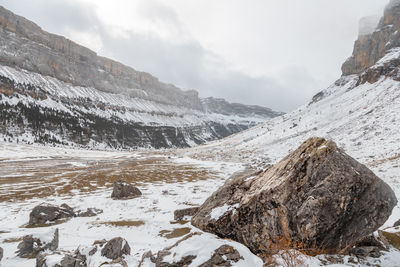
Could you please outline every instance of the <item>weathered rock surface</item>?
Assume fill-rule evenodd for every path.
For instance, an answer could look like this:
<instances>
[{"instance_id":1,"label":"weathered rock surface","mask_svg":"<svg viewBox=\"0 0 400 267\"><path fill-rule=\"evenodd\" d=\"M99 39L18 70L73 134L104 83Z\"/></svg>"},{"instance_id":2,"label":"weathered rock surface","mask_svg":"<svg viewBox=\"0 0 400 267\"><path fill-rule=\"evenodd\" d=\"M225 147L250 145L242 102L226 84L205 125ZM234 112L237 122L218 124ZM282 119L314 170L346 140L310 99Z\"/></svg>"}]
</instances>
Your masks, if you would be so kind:
<instances>
[{"instance_id":1,"label":"weathered rock surface","mask_svg":"<svg viewBox=\"0 0 400 267\"><path fill-rule=\"evenodd\" d=\"M101 209L93 208L89 208L85 211L78 211L76 214L77 217L93 217L98 215L99 214L103 213L103 210Z\"/></svg>"},{"instance_id":2,"label":"weathered rock surface","mask_svg":"<svg viewBox=\"0 0 400 267\"><path fill-rule=\"evenodd\" d=\"M174 249L179 246L184 246L185 242L195 236L202 235L198 231L187 235L181 239L171 246L163 249L154 254L150 251L144 253L140 262L139 261L139 266L146 266L149 264L153 264L157 267L173 267L188 266L195 263L192 262L197 259L198 255L189 255L183 256L175 261L171 263L172 259L166 260L167 256L175 255ZM243 258L236 249L229 245L222 245L216 249L209 259L204 262L197 262L196 266L204 267L225 266L231 266Z\"/></svg>"},{"instance_id":3,"label":"weathered rock surface","mask_svg":"<svg viewBox=\"0 0 400 267\"><path fill-rule=\"evenodd\" d=\"M395 232L381 231L382 236L384 236L390 245L394 247L395 248L400 250L400 232Z\"/></svg>"},{"instance_id":4,"label":"weathered rock surface","mask_svg":"<svg viewBox=\"0 0 400 267\"><path fill-rule=\"evenodd\" d=\"M53 222L58 220L63 219L74 217L76 216L76 215L72 208L67 205L68 204L62 204L61 206L51 205L53 204L42 203L34 208L31 212L29 216L30 217L29 222L30 225L41 224L43 224L47 222Z\"/></svg>"},{"instance_id":5,"label":"weathered rock surface","mask_svg":"<svg viewBox=\"0 0 400 267\"><path fill-rule=\"evenodd\" d=\"M232 247L233 246L226 245L222 245L222 246L215 250L214 254L212 255L211 259L200 265L199 267L205 267L224 266L228 267L232 266L232 263L235 263L242 259L243 259L237 250Z\"/></svg>"},{"instance_id":6,"label":"weathered rock surface","mask_svg":"<svg viewBox=\"0 0 400 267\"><path fill-rule=\"evenodd\" d=\"M87 266L85 262L79 259L75 256L69 254L65 254L61 252L55 252L51 254L43 252L39 254L36 258L36 267L51 267L49 266L58 267L82 267ZM61 260L57 263L54 263L53 257L55 257L55 255L58 259L61 255L62 256Z\"/></svg>"},{"instance_id":7,"label":"weathered rock surface","mask_svg":"<svg viewBox=\"0 0 400 267\"><path fill-rule=\"evenodd\" d=\"M136 187L131 184L121 180L117 180L119 181L114 182L113 191L111 197L111 198L116 199L130 199L138 197L142 195L141 191Z\"/></svg>"},{"instance_id":8,"label":"weathered rock surface","mask_svg":"<svg viewBox=\"0 0 400 267\"><path fill-rule=\"evenodd\" d=\"M192 216L196 214L198 212L199 208L200 207L193 207L189 208L176 210L174 212L174 220L178 221L183 219L186 216Z\"/></svg>"},{"instance_id":9,"label":"weathered rock surface","mask_svg":"<svg viewBox=\"0 0 400 267\"><path fill-rule=\"evenodd\" d=\"M131 249L127 241L121 237L117 237L112 239L106 243L104 247L101 251L101 255L107 257L107 258L115 260L122 257L124 255L130 255Z\"/></svg>"},{"instance_id":10,"label":"weathered rock surface","mask_svg":"<svg viewBox=\"0 0 400 267\"><path fill-rule=\"evenodd\" d=\"M24 236L22 241L18 245L17 256L24 258L34 258L41 252L47 250L54 251L58 248L59 240L59 231L60 230L56 229L51 239L47 236L38 236L28 235Z\"/></svg>"},{"instance_id":11,"label":"weathered rock surface","mask_svg":"<svg viewBox=\"0 0 400 267\"><path fill-rule=\"evenodd\" d=\"M66 219L74 217L92 217L97 215L103 213L103 210L95 208L89 208L85 211L79 210L75 212L73 208L64 203L64 204L58 206L47 203L42 203L33 209L30 214L29 225L33 225L44 224L50 222L55 222L59 220Z\"/></svg>"},{"instance_id":12,"label":"weathered rock surface","mask_svg":"<svg viewBox=\"0 0 400 267\"><path fill-rule=\"evenodd\" d=\"M293 248L302 249L308 253L337 252L351 248L357 241L373 232L387 220L397 202L395 195L391 188L366 167L343 152L334 142L325 140L321 138L311 138L305 142L295 151L274 166L254 178L244 175L230 180L218 190L201 206L199 211L192 219L192 224L202 230L216 234L221 237L235 240L244 244L257 254L268 253L276 249L285 248Z\"/></svg>"}]
</instances>

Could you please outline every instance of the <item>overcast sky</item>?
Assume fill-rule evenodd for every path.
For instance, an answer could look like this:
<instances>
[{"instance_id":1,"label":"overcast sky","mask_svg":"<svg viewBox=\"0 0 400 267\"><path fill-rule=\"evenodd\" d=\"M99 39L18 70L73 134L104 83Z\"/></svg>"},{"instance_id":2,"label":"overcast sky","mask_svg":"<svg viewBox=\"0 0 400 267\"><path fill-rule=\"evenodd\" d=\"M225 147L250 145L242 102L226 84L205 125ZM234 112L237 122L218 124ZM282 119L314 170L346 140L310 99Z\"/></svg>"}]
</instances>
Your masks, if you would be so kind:
<instances>
[{"instance_id":1,"label":"overcast sky","mask_svg":"<svg viewBox=\"0 0 400 267\"><path fill-rule=\"evenodd\" d=\"M0 5L35 22L45 30L64 36L92 49L101 55L115 59L138 70L151 73L162 81L174 84L184 89L197 89L202 97L211 96L224 98L230 101L267 106L276 110L289 111L305 103L317 92L327 87L341 75L340 65L351 55L354 41L357 37L359 19L366 16L382 14L386 0L203 0L22 0L0 0Z\"/></svg>"}]
</instances>

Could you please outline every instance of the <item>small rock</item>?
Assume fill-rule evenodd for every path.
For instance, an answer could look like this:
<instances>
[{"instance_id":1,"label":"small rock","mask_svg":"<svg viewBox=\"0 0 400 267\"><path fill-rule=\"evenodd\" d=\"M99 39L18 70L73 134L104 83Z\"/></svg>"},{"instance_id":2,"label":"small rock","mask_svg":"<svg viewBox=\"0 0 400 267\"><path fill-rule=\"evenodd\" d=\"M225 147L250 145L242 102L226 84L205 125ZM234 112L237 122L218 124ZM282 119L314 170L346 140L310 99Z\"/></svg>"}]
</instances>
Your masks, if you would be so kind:
<instances>
[{"instance_id":1,"label":"small rock","mask_svg":"<svg viewBox=\"0 0 400 267\"><path fill-rule=\"evenodd\" d=\"M95 240L93 244L94 245L99 245L101 247L108 242L106 241L108 240L103 239L101 240Z\"/></svg>"},{"instance_id":2,"label":"small rock","mask_svg":"<svg viewBox=\"0 0 400 267\"><path fill-rule=\"evenodd\" d=\"M120 237L116 237L118 238L114 238L107 242L103 249L101 251L101 255L114 260L120 258L124 255L129 255L131 251L131 249L127 241Z\"/></svg>"},{"instance_id":3,"label":"small rock","mask_svg":"<svg viewBox=\"0 0 400 267\"><path fill-rule=\"evenodd\" d=\"M36 258L36 267L46 267L50 266L59 267L82 267L86 266L86 263L80 259L72 255L68 254L63 255L61 252L56 252L52 254L46 253L40 253ZM58 259L62 256L61 260Z\"/></svg>"},{"instance_id":4,"label":"small rock","mask_svg":"<svg viewBox=\"0 0 400 267\"><path fill-rule=\"evenodd\" d=\"M142 195L141 191L136 187L128 183L121 180L119 180L114 183L113 191L111 197L111 198L116 199L130 199L138 197Z\"/></svg>"},{"instance_id":5,"label":"small rock","mask_svg":"<svg viewBox=\"0 0 400 267\"><path fill-rule=\"evenodd\" d=\"M178 221L182 220L185 216L193 216L198 212L199 208L200 207L194 207L190 208L175 210L174 213L174 220Z\"/></svg>"},{"instance_id":6,"label":"small rock","mask_svg":"<svg viewBox=\"0 0 400 267\"><path fill-rule=\"evenodd\" d=\"M349 257L348 262L354 264L358 264L357 258L353 257Z\"/></svg>"},{"instance_id":7,"label":"small rock","mask_svg":"<svg viewBox=\"0 0 400 267\"><path fill-rule=\"evenodd\" d=\"M376 247L380 250L388 250L389 248L389 247L385 238L380 235L377 237L376 237L373 235L369 235L359 240L355 245L355 247Z\"/></svg>"},{"instance_id":8,"label":"small rock","mask_svg":"<svg viewBox=\"0 0 400 267\"><path fill-rule=\"evenodd\" d=\"M222 245L222 246L215 250L215 251L210 260L207 261L200 265L200 267L227 266L227 267L232 266L232 262L237 262L242 259L243 259L237 250L232 247L233 246L226 245Z\"/></svg>"},{"instance_id":9,"label":"small rock","mask_svg":"<svg viewBox=\"0 0 400 267\"><path fill-rule=\"evenodd\" d=\"M374 246L364 246L362 247L358 247L354 248L349 252L352 254L358 257L369 257L378 258L382 255L379 248Z\"/></svg>"},{"instance_id":10,"label":"small rock","mask_svg":"<svg viewBox=\"0 0 400 267\"><path fill-rule=\"evenodd\" d=\"M88 208L87 210L83 212L84 211L80 211L77 213L77 217L93 217L98 215L99 214L103 213L103 210L102 209L92 208Z\"/></svg>"},{"instance_id":11,"label":"small rock","mask_svg":"<svg viewBox=\"0 0 400 267\"><path fill-rule=\"evenodd\" d=\"M65 204L60 205L62 206L57 206L45 203L42 203L34 208L31 212L30 215L29 225L43 224L47 222L53 222L62 219L74 217L76 216L72 208Z\"/></svg>"},{"instance_id":12,"label":"small rock","mask_svg":"<svg viewBox=\"0 0 400 267\"><path fill-rule=\"evenodd\" d=\"M394 223L393 227L397 227L400 226L400 220L398 220Z\"/></svg>"},{"instance_id":13,"label":"small rock","mask_svg":"<svg viewBox=\"0 0 400 267\"><path fill-rule=\"evenodd\" d=\"M118 258L118 259L113 260L110 262L104 262L99 266L104 266L104 267L108 266L112 267L116 267L116 263L117 264L122 267L128 267L128 266L127 262L123 259L122 258Z\"/></svg>"},{"instance_id":14,"label":"small rock","mask_svg":"<svg viewBox=\"0 0 400 267\"><path fill-rule=\"evenodd\" d=\"M3 248L0 247L0 263L3 257L3 251L4 253Z\"/></svg>"},{"instance_id":15,"label":"small rock","mask_svg":"<svg viewBox=\"0 0 400 267\"><path fill-rule=\"evenodd\" d=\"M26 258L34 258L41 252L45 250L55 251L58 247L59 241L59 231L60 230L56 229L51 240L46 240L45 241L46 237L37 237L32 235L28 235L24 236L22 241L18 244L18 248L17 252L16 252L19 257Z\"/></svg>"}]
</instances>

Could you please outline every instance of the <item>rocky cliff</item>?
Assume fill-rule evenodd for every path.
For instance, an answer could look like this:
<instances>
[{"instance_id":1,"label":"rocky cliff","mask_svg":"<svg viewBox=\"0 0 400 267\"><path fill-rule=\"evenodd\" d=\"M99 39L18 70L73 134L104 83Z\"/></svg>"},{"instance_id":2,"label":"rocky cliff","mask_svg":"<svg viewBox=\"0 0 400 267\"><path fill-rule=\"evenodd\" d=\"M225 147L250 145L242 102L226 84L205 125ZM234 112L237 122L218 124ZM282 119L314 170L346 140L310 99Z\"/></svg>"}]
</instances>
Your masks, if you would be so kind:
<instances>
[{"instance_id":1,"label":"rocky cliff","mask_svg":"<svg viewBox=\"0 0 400 267\"><path fill-rule=\"evenodd\" d=\"M215 104L210 110L198 96L198 92L193 90L184 91L172 85L163 83L148 73L140 72L113 60L99 56L94 52L63 37L48 33L32 22L0 7L0 137L7 141L34 143L77 145L86 147L125 148L151 147L156 148L183 147L191 146L227 136L255 125L270 118L281 115L267 108L234 104L229 109L230 104L223 100L224 108L218 110Z\"/></svg>"},{"instance_id":2,"label":"rocky cliff","mask_svg":"<svg viewBox=\"0 0 400 267\"><path fill-rule=\"evenodd\" d=\"M400 45L400 2L397 0L392 0L389 5L385 8L384 15L379 22L374 32L369 31L371 30L360 32L359 38L355 43L352 56L343 64L342 69L343 75L359 74L374 65L387 54L387 52L399 47Z\"/></svg>"}]
</instances>

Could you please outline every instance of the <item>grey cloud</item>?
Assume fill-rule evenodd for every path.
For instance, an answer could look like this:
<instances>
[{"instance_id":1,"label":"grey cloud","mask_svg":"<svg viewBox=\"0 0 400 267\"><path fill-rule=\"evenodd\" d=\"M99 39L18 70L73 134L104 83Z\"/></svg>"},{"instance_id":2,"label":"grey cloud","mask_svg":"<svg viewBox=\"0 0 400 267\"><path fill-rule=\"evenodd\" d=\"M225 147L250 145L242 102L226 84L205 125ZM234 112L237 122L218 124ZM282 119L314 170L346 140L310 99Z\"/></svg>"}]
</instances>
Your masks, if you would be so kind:
<instances>
[{"instance_id":1,"label":"grey cloud","mask_svg":"<svg viewBox=\"0 0 400 267\"><path fill-rule=\"evenodd\" d=\"M93 11L94 7L88 4L79 3L73 0L2 0L0 3L1 5L19 15L21 15L41 26L45 30L57 34L64 34L68 28L73 28L88 31L92 31L96 30L100 22L96 15Z\"/></svg>"}]
</instances>

